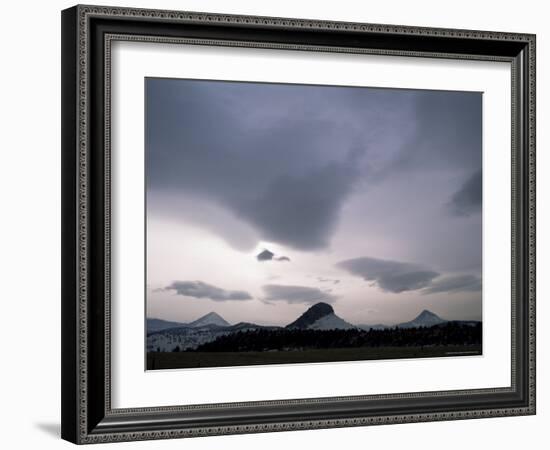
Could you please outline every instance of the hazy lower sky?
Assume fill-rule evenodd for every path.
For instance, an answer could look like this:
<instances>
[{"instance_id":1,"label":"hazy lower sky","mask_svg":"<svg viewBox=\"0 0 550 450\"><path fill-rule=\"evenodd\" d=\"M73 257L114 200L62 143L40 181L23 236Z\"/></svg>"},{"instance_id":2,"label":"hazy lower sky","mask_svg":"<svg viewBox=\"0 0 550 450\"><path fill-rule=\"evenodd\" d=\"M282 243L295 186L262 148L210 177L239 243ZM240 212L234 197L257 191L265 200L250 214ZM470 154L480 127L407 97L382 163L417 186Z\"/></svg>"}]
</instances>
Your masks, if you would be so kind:
<instances>
[{"instance_id":1,"label":"hazy lower sky","mask_svg":"<svg viewBox=\"0 0 550 450\"><path fill-rule=\"evenodd\" d=\"M147 316L186 322L214 310L231 323L243 321L286 326L316 301L331 303L337 315L354 324L396 323L411 319L426 308L448 319L481 319L482 93L165 79L149 78L145 81L146 95L147 267Z\"/></svg>"}]
</instances>

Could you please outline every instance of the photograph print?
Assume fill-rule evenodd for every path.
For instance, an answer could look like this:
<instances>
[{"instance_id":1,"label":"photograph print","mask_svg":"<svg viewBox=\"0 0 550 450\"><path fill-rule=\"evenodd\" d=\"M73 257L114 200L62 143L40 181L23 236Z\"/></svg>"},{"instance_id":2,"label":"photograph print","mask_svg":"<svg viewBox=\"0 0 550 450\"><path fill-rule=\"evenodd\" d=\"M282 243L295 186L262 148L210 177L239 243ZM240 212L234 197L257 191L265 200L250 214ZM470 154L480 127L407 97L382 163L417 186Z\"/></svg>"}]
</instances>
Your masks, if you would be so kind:
<instances>
[{"instance_id":1,"label":"photograph print","mask_svg":"<svg viewBox=\"0 0 550 450\"><path fill-rule=\"evenodd\" d=\"M182 79L145 78L146 264L146 370L415 358L470 357L482 355L482 92L472 92Z\"/></svg>"}]
</instances>

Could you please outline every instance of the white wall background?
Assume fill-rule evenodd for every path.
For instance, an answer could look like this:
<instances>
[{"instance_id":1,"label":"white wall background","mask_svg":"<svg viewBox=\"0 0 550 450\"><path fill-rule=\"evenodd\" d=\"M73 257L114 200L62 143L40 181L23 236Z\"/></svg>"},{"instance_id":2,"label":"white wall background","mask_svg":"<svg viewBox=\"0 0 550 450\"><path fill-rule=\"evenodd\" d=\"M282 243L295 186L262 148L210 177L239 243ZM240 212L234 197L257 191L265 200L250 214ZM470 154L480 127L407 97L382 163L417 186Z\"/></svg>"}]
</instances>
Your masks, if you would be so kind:
<instances>
[{"instance_id":1,"label":"white wall background","mask_svg":"<svg viewBox=\"0 0 550 450\"><path fill-rule=\"evenodd\" d=\"M47 2L32 1L4 4L2 9L0 91L1 124L0 203L2 210L0 229L1 298L2 302L0 388L0 442L3 448L67 448L71 445L59 439L60 367L60 19L60 10L73 5L70 1L55 0ZM545 150L550 144L546 124L550 119L550 89L545 80L550 79L550 30L547 25L546 1L496 1L462 0L458 2L387 0L383 2L280 0L274 1L224 0L111 0L106 4L114 5L354 21L537 33L538 37L538 234L538 350L538 416L390 426L216 437L198 439L117 444L118 448L155 449L184 447L190 449L231 448L256 449L315 447L321 449L343 446L421 449L442 448L448 449L483 448L513 449L525 445L540 449L548 439L544 425L550 423L550 391L546 383L550 356L545 343L550 341L550 328L542 327L550 309L545 301L550 294L550 262L550 204L544 195L550 191L550 177L543 177L550 168L550 158Z\"/></svg>"}]
</instances>

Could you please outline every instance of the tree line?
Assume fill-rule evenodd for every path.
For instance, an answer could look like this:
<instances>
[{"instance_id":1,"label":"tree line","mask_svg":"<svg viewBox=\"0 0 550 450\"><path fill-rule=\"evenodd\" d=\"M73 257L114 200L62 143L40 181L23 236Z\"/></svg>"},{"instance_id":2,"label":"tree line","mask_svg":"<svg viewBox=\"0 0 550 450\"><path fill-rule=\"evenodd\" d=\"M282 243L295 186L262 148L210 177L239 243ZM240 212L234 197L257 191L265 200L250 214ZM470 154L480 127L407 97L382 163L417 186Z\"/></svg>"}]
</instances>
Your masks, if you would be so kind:
<instances>
[{"instance_id":1,"label":"tree line","mask_svg":"<svg viewBox=\"0 0 550 450\"><path fill-rule=\"evenodd\" d=\"M447 322L447 323L430 327L408 328L391 328L379 330L371 329L367 331L358 329L338 330L278 329L274 330L260 329L239 331L219 337L213 341L200 345L195 349L186 351L209 352L236 352L276 350L280 351L291 350L394 346L412 347L458 345L481 345L482 333L481 323L474 325Z\"/></svg>"}]
</instances>

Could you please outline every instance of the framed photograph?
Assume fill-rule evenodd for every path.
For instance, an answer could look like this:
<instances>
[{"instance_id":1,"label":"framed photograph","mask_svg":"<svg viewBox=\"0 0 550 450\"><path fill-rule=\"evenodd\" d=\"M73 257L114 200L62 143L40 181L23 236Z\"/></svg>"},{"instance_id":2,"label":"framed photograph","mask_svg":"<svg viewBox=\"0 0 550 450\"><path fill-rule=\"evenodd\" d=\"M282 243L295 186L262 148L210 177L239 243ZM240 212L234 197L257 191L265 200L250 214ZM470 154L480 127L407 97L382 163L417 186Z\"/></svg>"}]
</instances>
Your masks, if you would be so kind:
<instances>
[{"instance_id":1,"label":"framed photograph","mask_svg":"<svg viewBox=\"0 0 550 450\"><path fill-rule=\"evenodd\" d=\"M62 12L62 276L62 437L76 444L535 414L535 35L91 6L76 6Z\"/></svg>"}]
</instances>

